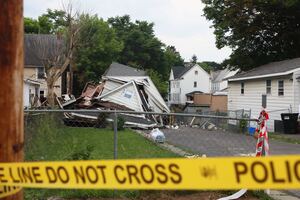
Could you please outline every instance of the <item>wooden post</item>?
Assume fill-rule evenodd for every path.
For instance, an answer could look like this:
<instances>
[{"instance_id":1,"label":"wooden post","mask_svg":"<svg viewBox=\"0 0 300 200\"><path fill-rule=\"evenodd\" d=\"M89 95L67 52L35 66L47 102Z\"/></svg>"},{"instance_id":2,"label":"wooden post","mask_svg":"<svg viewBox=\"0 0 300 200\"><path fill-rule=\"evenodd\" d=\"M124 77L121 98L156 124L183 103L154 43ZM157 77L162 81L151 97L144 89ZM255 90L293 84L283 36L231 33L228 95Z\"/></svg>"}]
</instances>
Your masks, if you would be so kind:
<instances>
[{"instance_id":1,"label":"wooden post","mask_svg":"<svg viewBox=\"0 0 300 200\"><path fill-rule=\"evenodd\" d=\"M23 123L23 69L24 65L23 50L23 0L1 0L0 11L0 162L19 162L23 161L23 148L24 144ZM10 200L23 199L23 194L20 192L14 195L5 198L3 199Z\"/></svg>"}]
</instances>

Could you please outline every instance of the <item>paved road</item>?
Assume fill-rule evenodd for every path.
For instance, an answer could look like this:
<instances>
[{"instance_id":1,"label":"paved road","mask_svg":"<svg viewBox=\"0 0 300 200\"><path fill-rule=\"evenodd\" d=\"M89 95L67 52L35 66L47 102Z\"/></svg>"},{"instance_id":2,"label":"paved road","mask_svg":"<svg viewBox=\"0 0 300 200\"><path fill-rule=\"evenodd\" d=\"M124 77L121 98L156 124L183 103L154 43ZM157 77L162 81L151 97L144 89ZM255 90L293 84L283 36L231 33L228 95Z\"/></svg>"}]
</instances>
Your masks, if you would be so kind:
<instances>
[{"instance_id":1,"label":"paved road","mask_svg":"<svg viewBox=\"0 0 300 200\"><path fill-rule=\"evenodd\" d=\"M179 129L166 129L162 130L165 134L167 142L180 147L186 150L190 150L200 155L205 154L210 157L223 156L238 156L244 154L251 154L255 153L255 149L256 141L252 136L242 134L219 131L209 131L196 128L183 127ZM276 140L270 140L270 153L273 155L296 154L300 154L300 145L283 142Z\"/></svg>"}]
</instances>

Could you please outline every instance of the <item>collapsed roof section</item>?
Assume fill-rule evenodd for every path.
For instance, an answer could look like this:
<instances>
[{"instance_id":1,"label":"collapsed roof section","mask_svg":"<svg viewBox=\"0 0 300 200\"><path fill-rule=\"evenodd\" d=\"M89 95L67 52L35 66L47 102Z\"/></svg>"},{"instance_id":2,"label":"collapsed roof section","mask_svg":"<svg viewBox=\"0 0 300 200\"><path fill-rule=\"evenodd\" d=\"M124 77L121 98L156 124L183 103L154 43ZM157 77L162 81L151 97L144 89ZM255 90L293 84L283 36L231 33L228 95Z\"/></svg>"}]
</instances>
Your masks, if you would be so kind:
<instances>
[{"instance_id":1,"label":"collapsed roof section","mask_svg":"<svg viewBox=\"0 0 300 200\"><path fill-rule=\"evenodd\" d=\"M168 107L158 91L154 84L149 76L137 76L133 77L127 76L105 76L101 78L105 83L101 96L96 97L96 99L102 99L106 94L110 95L114 94L113 91L118 90L122 90L123 95L125 95L126 91L130 91L135 94L138 102L138 104L142 105L142 109L135 109L133 110L140 111L165 112L170 112ZM124 101L122 103L130 104L134 101ZM131 86L131 90L126 89L125 86L130 85ZM124 98L120 94L119 99Z\"/></svg>"},{"instance_id":2,"label":"collapsed roof section","mask_svg":"<svg viewBox=\"0 0 300 200\"><path fill-rule=\"evenodd\" d=\"M109 68L102 77L100 84L87 83L80 97L76 100L76 104L75 108L95 109L106 110L124 110L142 112L153 112L160 113L171 112L155 86L151 79L144 71L116 63L112 63ZM158 116L141 114L128 115L124 114L127 125L141 127L145 128L157 126L158 124L162 124L162 118ZM75 113L71 113L65 117L75 120L81 116ZM90 116L88 113L84 118L90 117L94 121L96 116ZM59 105L69 105L66 101ZM144 121L137 120L137 118L144 119Z\"/></svg>"}]
</instances>

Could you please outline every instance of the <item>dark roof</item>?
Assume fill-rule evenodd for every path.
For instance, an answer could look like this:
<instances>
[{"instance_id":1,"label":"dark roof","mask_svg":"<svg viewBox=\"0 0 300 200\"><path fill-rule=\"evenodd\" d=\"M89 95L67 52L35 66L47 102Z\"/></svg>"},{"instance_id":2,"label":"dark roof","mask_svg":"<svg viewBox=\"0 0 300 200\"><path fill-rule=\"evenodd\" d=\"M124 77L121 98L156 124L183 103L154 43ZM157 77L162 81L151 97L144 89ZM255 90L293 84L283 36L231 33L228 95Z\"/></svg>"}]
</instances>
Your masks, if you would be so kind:
<instances>
[{"instance_id":1,"label":"dark roof","mask_svg":"<svg viewBox=\"0 0 300 200\"><path fill-rule=\"evenodd\" d=\"M230 71L227 67L226 69L220 70L215 71L211 73L211 78L212 80L210 81L215 82L221 82L230 72Z\"/></svg>"},{"instance_id":2,"label":"dark roof","mask_svg":"<svg viewBox=\"0 0 300 200\"><path fill-rule=\"evenodd\" d=\"M63 54L64 48L63 42L65 42L61 39L58 39L57 35L47 34L25 34L24 37L24 63L25 67L32 67L30 66L38 67L42 67L44 66L43 62L48 59L50 59L58 55L59 54Z\"/></svg>"},{"instance_id":3,"label":"dark roof","mask_svg":"<svg viewBox=\"0 0 300 200\"><path fill-rule=\"evenodd\" d=\"M131 67L121 64L114 62L113 62L103 75L104 76L145 76L147 75L145 71L141 70Z\"/></svg>"},{"instance_id":4,"label":"dark roof","mask_svg":"<svg viewBox=\"0 0 300 200\"><path fill-rule=\"evenodd\" d=\"M177 79L184 75L187 71L191 69L193 66L185 66L187 67L183 66L174 66L173 68L172 66L173 76L174 74L174 79Z\"/></svg>"},{"instance_id":5,"label":"dark roof","mask_svg":"<svg viewBox=\"0 0 300 200\"><path fill-rule=\"evenodd\" d=\"M187 93L186 96L192 96L194 94L202 94L204 92L200 91L192 91L194 92Z\"/></svg>"},{"instance_id":6,"label":"dark roof","mask_svg":"<svg viewBox=\"0 0 300 200\"><path fill-rule=\"evenodd\" d=\"M265 75L269 75L277 73L282 73L290 71L300 67L300 58L294 58L296 59L291 59L282 61L269 63L258 67L248 71L240 73L228 78L229 79L245 78L249 77Z\"/></svg>"}]
</instances>

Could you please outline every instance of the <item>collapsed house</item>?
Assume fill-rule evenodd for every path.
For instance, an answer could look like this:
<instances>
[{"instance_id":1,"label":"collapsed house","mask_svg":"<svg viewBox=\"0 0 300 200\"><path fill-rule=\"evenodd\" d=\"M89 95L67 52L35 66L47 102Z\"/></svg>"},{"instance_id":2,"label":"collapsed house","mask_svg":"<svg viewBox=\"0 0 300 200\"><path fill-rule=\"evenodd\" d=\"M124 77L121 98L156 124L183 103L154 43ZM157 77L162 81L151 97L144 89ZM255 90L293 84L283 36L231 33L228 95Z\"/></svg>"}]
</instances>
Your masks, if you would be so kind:
<instances>
[{"instance_id":1,"label":"collapsed house","mask_svg":"<svg viewBox=\"0 0 300 200\"><path fill-rule=\"evenodd\" d=\"M145 71L134 68L113 62L103 75L100 84L87 83L80 97L75 100L75 96L67 95L57 99L61 108L66 109L87 109L110 110L119 110L128 111L145 112L166 113L170 111L151 79L146 73ZM118 114L125 120L125 125L128 127L151 128L163 125L162 115L129 113ZM86 121L89 125L96 123L100 113L87 112L85 113L78 113L74 112L65 114L67 124L68 123L72 123ZM107 118L112 121L112 114Z\"/></svg>"}]
</instances>

